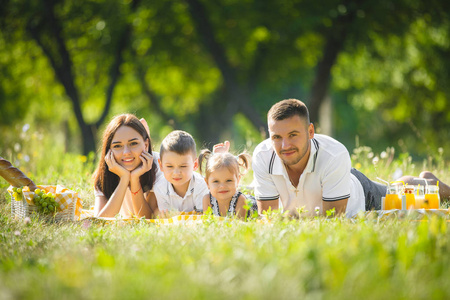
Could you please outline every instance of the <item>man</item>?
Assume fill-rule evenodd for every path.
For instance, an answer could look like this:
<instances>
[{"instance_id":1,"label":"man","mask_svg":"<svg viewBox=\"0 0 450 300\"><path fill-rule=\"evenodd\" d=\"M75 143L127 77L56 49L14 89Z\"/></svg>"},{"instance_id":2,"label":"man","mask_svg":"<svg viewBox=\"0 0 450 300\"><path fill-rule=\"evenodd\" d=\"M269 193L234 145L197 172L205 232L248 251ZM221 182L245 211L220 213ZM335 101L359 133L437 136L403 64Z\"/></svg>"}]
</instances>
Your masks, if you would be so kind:
<instances>
[{"instance_id":1,"label":"man","mask_svg":"<svg viewBox=\"0 0 450 300\"><path fill-rule=\"evenodd\" d=\"M369 180L365 175L355 169L351 169L351 160L348 150L341 143L330 137L314 133L314 124L310 123L308 109L304 103L295 99L289 99L278 102L268 111L268 126L270 138L257 145L253 154L252 166L254 173L254 189L260 213L270 208L277 209L282 208L295 216L303 206L310 215L314 215L318 206L320 214L325 214L326 210L335 209L336 214L346 213L346 217L352 217L360 211L375 209L381 209L381 198L386 192L386 186ZM436 184L436 177L428 172L423 172L431 184ZM415 179L409 176L406 180L411 184Z\"/></svg>"}]
</instances>

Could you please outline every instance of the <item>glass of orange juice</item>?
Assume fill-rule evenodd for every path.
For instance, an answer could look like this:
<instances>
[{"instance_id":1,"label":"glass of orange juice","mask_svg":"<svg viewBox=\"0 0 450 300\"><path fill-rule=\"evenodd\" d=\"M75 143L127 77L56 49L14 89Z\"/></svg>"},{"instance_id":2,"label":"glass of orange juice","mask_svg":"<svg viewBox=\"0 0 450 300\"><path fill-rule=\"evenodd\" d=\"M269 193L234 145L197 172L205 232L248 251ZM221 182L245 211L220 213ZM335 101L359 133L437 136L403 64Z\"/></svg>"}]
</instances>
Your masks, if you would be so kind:
<instances>
[{"instance_id":1,"label":"glass of orange juice","mask_svg":"<svg viewBox=\"0 0 450 300\"><path fill-rule=\"evenodd\" d=\"M387 187L387 189L386 196L384 202L384 210L399 209L401 209L401 199L399 198L398 191L398 185L391 185Z\"/></svg>"},{"instance_id":2,"label":"glass of orange juice","mask_svg":"<svg viewBox=\"0 0 450 300\"><path fill-rule=\"evenodd\" d=\"M415 187L411 185L409 186L407 185L403 187L403 194L405 195L406 201L406 209L414 209L416 201L414 193L415 191Z\"/></svg>"},{"instance_id":3,"label":"glass of orange juice","mask_svg":"<svg viewBox=\"0 0 450 300\"><path fill-rule=\"evenodd\" d=\"M440 205L439 188L438 186L434 185L428 185L426 190L425 197L425 203L429 209L439 209Z\"/></svg>"},{"instance_id":4,"label":"glass of orange juice","mask_svg":"<svg viewBox=\"0 0 450 300\"><path fill-rule=\"evenodd\" d=\"M415 201L414 208L417 209L423 209L421 208L427 209L428 207L427 202L426 204L425 197L424 186L421 186L419 185L414 187L414 191Z\"/></svg>"}]
</instances>

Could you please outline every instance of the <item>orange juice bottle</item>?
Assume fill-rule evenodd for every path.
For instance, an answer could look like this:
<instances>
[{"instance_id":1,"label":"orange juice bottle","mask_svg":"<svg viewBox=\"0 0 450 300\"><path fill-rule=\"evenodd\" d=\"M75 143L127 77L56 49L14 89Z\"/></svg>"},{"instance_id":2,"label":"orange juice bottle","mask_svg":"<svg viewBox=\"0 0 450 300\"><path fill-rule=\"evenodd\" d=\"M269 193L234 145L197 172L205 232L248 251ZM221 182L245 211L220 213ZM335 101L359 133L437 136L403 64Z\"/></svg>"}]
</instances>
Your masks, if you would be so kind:
<instances>
[{"instance_id":1,"label":"orange juice bottle","mask_svg":"<svg viewBox=\"0 0 450 300\"><path fill-rule=\"evenodd\" d=\"M431 185L427 187L425 196L425 200L429 209L439 209L440 205L439 189L438 186L432 185Z\"/></svg>"},{"instance_id":2,"label":"orange juice bottle","mask_svg":"<svg viewBox=\"0 0 450 300\"><path fill-rule=\"evenodd\" d=\"M414 186L405 186L404 189L404 194L406 198L406 209L414 209L415 207L415 202L416 202L414 194Z\"/></svg>"}]
</instances>

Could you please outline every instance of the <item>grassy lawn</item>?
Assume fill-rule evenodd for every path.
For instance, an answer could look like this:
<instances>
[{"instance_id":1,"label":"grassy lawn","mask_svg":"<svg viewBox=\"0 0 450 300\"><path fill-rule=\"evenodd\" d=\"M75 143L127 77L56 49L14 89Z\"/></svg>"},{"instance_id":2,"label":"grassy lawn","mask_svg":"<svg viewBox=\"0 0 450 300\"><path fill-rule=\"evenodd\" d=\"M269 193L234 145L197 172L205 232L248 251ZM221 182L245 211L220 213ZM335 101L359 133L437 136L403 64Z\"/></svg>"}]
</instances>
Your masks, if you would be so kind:
<instances>
[{"instance_id":1,"label":"grassy lawn","mask_svg":"<svg viewBox=\"0 0 450 300\"><path fill-rule=\"evenodd\" d=\"M275 214L270 223L254 221L244 222L235 220L221 221L209 216L202 224L178 225L159 225L145 223L104 225L96 222L79 222L54 224L33 220L29 223L11 218L9 196L6 192L7 183L0 179L0 299L118 299L167 298L171 299L198 298L290 299L295 298L322 299L449 299L450 292L446 284L450 278L450 232L446 217L433 217L421 222L411 217L382 219L363 217L354 220L317 218L294 220ZM37 184L61 184L79 192L86 208L93 204L93 192L90 179L93 167L92 159L60 152L49 147L48 151L26 163L25 153L18 162ZM449 166L440 155L415 163L407 153L395 154L389 149L383 153L373 153L366 146L354 150L352 163L372 179L379 177L389 180L394 170L400 170L405 174L416 174L425 169L433 171L444 181L450 182Z\"/></svg>"}]
</instances>

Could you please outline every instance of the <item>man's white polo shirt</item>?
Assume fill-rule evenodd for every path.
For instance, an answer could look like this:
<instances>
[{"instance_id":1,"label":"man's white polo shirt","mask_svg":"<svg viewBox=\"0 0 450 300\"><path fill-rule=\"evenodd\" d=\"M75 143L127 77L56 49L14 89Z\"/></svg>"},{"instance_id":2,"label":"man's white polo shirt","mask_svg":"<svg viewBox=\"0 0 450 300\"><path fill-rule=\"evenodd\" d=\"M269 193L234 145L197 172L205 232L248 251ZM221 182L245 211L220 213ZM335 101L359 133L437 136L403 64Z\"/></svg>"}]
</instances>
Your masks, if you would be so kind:
<instances>
[{"instance_id":1,"label":"man's white polo shirt","mask_svg":"<svg viewBox=\"0 0 450 300\"><path fill-rule=\"evenodd\" d=\"M315 208L319 207L322 214L322 201L335 201L348 198L346 213L347 217L352 217L359 211L365 211L365 199L363 189L358 179L351 173L351 161L348 151L344 145L330 137L316 133L314 137L310 142L311 143L309 160L305 169L299 180L298 186L294 187L290 181L284 164L272 147L272 143L270 139L265 140L256 147L253 154L252 165L254 173L254 179L253 183L256 199L262 201L280 199L283 209L291 211L295 215L297 208L305 207L310 215L315 215Z\"/></svg>"},{"instance_id":2,"label":"man's white polo shirt","mask_svg":"<svg viewBox=\"0 0 450 300\"><path fill-rule=\"evenodd\" d=\"M203 196L209 193L209 191L205 181L199 173L194 172L187 191L184 197L180 197L175 191L171 183L166 180L163 175L155 184L154 191L157 201L159 210L170 210L186 212L194 211L201 212L203 211Z\"/></svg>"}]
</instances>

